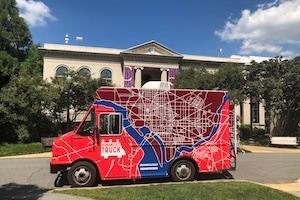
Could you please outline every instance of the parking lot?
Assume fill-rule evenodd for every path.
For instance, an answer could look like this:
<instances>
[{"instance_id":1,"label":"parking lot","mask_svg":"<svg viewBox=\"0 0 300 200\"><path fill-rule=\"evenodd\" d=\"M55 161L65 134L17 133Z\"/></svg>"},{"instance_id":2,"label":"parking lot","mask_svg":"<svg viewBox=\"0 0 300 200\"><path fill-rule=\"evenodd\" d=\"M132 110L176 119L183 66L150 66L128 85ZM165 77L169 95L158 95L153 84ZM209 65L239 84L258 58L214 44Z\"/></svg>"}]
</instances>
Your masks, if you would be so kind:
<instances>
[{"instance_id":1,"label":"parking lot","mask_svg":"<svg viewBox=\"0 0 300 200\"><path fill-rule=\"evenodd\" d=\"M266 184L293 183L300 178L300 157L298 153L247 153L238 155L238 163L236 171L230 171L229 174L215 176L207 174L198 176L197 181L220 179L227 179L232 178L236 180L248 180ZM24 196L24 199L38 199L42 197L44 193L54 188L54 183L57 176L49 173L49 158L14 158L10 159L0 159L0 177L1 175L0 184L0 196L11 195L20 196ZM144 184L156 182L169 182L169 179L164 179L162 180L150 180L142 182ZM125 184L133 184L133 182L114 182L103 185Z\"/></svg>"}]
</instances>

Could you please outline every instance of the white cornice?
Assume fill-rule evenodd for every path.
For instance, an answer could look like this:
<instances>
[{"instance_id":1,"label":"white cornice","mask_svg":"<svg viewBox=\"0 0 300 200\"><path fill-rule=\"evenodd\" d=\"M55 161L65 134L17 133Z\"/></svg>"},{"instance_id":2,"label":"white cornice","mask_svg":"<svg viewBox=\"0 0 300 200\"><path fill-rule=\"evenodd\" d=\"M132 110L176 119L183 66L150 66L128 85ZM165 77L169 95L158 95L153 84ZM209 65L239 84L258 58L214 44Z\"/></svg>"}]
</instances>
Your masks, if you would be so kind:
<instances>
[{"instance_id":1,"label":"white cornice","mask_svg":"<svg viewBox=\"0 0 300 200\"><path fill-rule=\"evenodd\" d=\"M97 53L108 54L112 54L119 55L120 53L120 52L124 51L124 49L106 48L99 47L81 46L73 45L55 44L51 44L45 43L43 48L40 49L44 50L48 50L63 51L79 52L90 53Z\"/></svg>"},{"instance_id":2,"label":"white cornice","mask_svg":"<svg viewBox=\"0 0 300 200\"><path fill-rule=\"evenodd\" d=\"M131 53L127 51L129 49L124 49L106 48L100 47L82 46L74 45L56 44L52 44L46 43L45 42L44 47L39 48L42 50L48 51L63 52L84 53L97 54L106 54L110 55L121 56L121 54L131 54ZM221 57L201 56L197 55L181 54L177 53L174 51L155 41L149 41L151 42L144 43L131 48L130 49L147 44L154 42L164 47L179 55L181 55L181 57L177 56L184 61L215 62L219 62L224 63L228 62L233 63L239 63L244 64L243 60L239 58ZM152 55L150 56L157 57L161 57L161 55ZM140 53L140 57L141 56L145 55ZM139 54L134 54L133 52L133 55L137 55L138 56Z\"/></svg>"},{"instance_id":3,"label":"white cornice","mask_svg":"<svg viewBox=\"0 0 300 200\"><path fill-rule=\"evenodd\" d=\"M193 55L183 54L183 60L186 61L199 61L216 62L220 62L224 63L226 62L235 63L239 63L243 64L240 59L236 58L224 57L219 57L203 56Z\"/></svg>"}]
</instances>

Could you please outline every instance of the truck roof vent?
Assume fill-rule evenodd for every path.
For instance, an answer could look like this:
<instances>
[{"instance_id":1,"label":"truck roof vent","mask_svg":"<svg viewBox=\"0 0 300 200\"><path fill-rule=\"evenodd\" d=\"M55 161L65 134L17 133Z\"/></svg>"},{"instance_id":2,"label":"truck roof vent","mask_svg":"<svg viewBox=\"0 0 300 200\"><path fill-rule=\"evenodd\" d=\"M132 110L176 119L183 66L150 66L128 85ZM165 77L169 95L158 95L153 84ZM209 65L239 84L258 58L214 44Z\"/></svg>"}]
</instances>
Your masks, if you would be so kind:
<instances>
[{"instance_id":1,"label":"truck roof vent","mask_svg":"<svg viewBox=\"0 0 300 200\"><path fill-rule=\"evenodd\" d=\"M169 89L173 88L173 84L171 82L155 81L150 81L146 83L142 86L142 89L150 89L165 90L171 90Z\"/></svg>"}]
</instances>

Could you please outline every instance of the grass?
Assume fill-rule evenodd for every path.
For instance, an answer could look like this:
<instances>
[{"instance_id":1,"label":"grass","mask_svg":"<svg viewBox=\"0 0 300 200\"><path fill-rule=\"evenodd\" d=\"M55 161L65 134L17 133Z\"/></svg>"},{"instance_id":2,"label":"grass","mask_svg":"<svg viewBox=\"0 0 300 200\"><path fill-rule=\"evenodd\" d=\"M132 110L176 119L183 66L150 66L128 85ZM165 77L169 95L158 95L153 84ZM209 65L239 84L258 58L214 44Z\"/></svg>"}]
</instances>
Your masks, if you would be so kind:
<instances>
[{"instance_id":1,"label":"grass","mask_svg":"<svg viewBox=\"0 0 300 200\"><path fill-rule=\"evenodd\" d=\"M21 144L8 144L4 143L6 144L0 144L0 157L5 156L21 155L28 154L38 153L45 152L43 148L41 143L37 143Z\"/></svg>"},{"instance_id":2,"label":"grass","mask_svg":"<svg viewBox=\"0 0 300 200\"><path fill-rule=\"evenodd\" d=\"M220 182L216 183L194 183L172 184L152 185L148 186L126 187L121 187L90 189L75 189L59 191L56 192L61 193L91 198L97 200L150 200L154 199L175 200L195 200L193 199L210 200L260 200L293 200L300 199L296 196L263 186L246 182Z\"/></svg>"}]
</instances>

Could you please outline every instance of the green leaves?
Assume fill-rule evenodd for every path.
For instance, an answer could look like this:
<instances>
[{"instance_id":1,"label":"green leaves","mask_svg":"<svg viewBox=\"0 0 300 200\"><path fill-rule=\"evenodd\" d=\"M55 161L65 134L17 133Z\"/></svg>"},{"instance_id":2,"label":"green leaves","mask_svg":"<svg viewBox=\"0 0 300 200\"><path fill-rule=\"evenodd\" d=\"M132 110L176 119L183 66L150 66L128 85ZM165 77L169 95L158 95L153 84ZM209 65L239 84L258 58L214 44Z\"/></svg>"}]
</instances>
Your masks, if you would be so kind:
<instances>
[{"instance_id":1,"label":"green leaves","mask_svg":"<svg viewBox=\"0 0 300 200\"><path fill-rule=\"evenodd\" d=\"M194 68L191 68L186 70L182 70L176 78L175 88L179 88L198 89L210 89L214 88L213 75L208 72L204 67L202 67L198 69Z\"/></svg>"},{"instance_id":2,"label":"green leaves","mask_svg":"<svg viewBox=\"0 0 300 200\"><path fill-rule=\"evenodd\" d=\"M244 75L241 66L237 65L229 64L225 64L217 71L216 69L215 73L210 73L206 68L202 67L198 69L192 68L186 70L182 70L176 78L175 88L179 88L200 89L216 89L225 90L229 91L229 94L232 100L234 100L236 104L241 101L246 97L243 94L243 89L245 82Z\"/></svg>"},{"instance_id":3,"label":"green leaves","mask_svg":"<svg viewBox=\"0 0 300 200\"><path fill-rule=\"evenodd\" d=\"M0 89L6 85L10 80L12 75L16 74L17 73L17 69L19 65L18 60L15 58L14 58L4 51L0 51Z\"/></svg>"},{"instance_id":4,"label":"green leaves","mask_svg":"<svg viewBox=\"0 0 300 200\"><path fill-rule=\"evenodd\" d=\"M55 119L57 119L57 124L62 124L64 121L64 115L66 118L66 130L70 130L73 122L77 119L76 118L80 112L87 110L88 106L94 101L94 97L96 89L101 85L99 80L88 77L80 76L76 71L70 71L65 77L61 77L52 79L52 83L50 86L51 90L56 91L52 97L52 104L49 104L50 107L47 108Z\"/></svg>"},{"instance_id":5,"label":"green leaves","mask_svg":"<svg viewBox=\"0 0 300 200\"><path fill-rule=\"evenodd\" d=\"M295 58L292 60L281 60L281 58L277 58L259 63L254 63L246 68L246 80L247 78L245 94L258 96L261 101L263 100L265 105L267 128L269 125L271 120L277 119L274 124L273 134L284 135L292 135L299 134L299 129L298 124L300 121L300 111L299 113L300 106L299 102L300 86L300 58Z\"/></svg>"},{"instance_id":6,"label":"green leaves","mask_svg":"<svg viewBox=\"0 0 300 200\"><path fill-rule=\"evenodd\" d=\"M17 58L22 61L26 56L28 51L32 45L31 34L28 27L23 18L19 17L19 13L15 0L1 0L0 3L0 51L5 51L13 57Z\"/></svg>"},{"instance_id":7,"label":"green leaves","mask_svg":"<svg viewBox=\"0 0 300 200\"><path fill-rule=\"evenodd\" d=\"M243 71L243 67L239 65L233 64L228 64L230 63L222 65L219 70L214 74L214 78L215 84L218 89L225 90L229 91L229 95L232 100L237 104L241 102L245 99L244 91L244 86L246 81L244 77Z\"/></svg>"}]
</instances>

